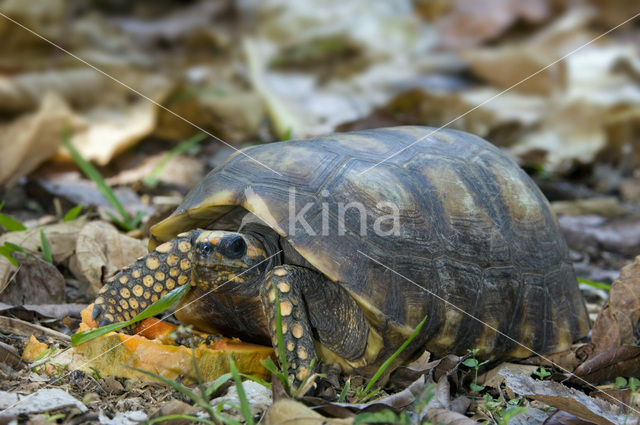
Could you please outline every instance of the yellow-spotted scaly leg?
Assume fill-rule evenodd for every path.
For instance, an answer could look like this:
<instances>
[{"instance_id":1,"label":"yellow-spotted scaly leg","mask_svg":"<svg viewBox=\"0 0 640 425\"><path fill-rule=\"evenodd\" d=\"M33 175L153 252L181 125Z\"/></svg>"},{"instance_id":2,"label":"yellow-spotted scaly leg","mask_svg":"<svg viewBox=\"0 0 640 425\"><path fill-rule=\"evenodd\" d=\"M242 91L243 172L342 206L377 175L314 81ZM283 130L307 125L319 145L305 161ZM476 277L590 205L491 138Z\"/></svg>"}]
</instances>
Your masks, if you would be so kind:
<instances>
[{"instance_id":1,"label":"yellow-spotted scaly leg","mask_svg":"<svg viewBox=\"0 0 640 425\"><path fill-rule=\"evenodd\" d=\"M275 304L279 300L286 357L290 379L296 387L312 372L311 361L317 358L315 341L330 350L342 359L345 365L355 368L366 366L370 360L376 357L381 345L380 338L370 327L361 308L345 289L317 271L294 265L281 265L273 268L268 274L260 293L264 310L269 322L269 329L275 350L279 355L275 317L276 313ZM317 359L313 368L319 363ZM370 352L367 357L367 348Z\"/></svg>"},{"instance_id":2,"label":"yellow-spotted scaly leg","mask_svg":"<svg viewBox=\"0 0 640 425\"><path fill-rule=\"evenodd\" d=\"M186 284L191 282L192 257L191 242L195 232L201 232L197 230L181 234L176 238L159 246L153 251L141 258L112 277L100 291L94 302L92 318L97 321L100 327L111 323L129 320L177 286Z\"/></svg>"},{"instance_id":3,"label":"yellow-spotted scaly leg","mask_svg":"<svg viewBox=\"0 0 640 425\"><path fill-rule=\"evenodd\" d=\"M284 265L273 268L268 274L265 283L261 288L260 294L264 310L269 322L269 329L273 346L278 357L279 353L276 326L276 298L280 304L281 324L290 381L297 388L305 378L315 371L311 368L312 359L316 358L314 339L301 292L301 287L298 283L298 279L304 279L306 270L295 266ZM316 360L314 368L318 365Z\"/></svg>"}]
</instances>

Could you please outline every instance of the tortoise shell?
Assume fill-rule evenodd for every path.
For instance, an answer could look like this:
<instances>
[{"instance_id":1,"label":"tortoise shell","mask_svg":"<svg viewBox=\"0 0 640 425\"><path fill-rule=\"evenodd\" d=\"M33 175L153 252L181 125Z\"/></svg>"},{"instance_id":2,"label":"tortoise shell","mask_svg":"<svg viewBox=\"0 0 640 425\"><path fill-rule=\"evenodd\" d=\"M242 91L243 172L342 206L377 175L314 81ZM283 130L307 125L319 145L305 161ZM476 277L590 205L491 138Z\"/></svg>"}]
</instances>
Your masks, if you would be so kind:
<instances>
[{"instance_id":1,"label":"tortoise shell","mask_svg":"<svg viewBox=\"0 0 640 425\"><path fill-rule=\"evenodd\" d=\"M348 290L379 329L404 339L425 316L429 316L419 338L432 353L441 354L477 348L484 357L521 357L536 352L560 351L588 333L589 322L565 243L546 199L529 177L511 159L485 140L464 132L411 126L362 131L255 146L237 152L206 176L169 218L152 227L152 247L194 227L218 228L231 217L252 213L272 228L316 269Z\"/></svg>"}]
</instances>

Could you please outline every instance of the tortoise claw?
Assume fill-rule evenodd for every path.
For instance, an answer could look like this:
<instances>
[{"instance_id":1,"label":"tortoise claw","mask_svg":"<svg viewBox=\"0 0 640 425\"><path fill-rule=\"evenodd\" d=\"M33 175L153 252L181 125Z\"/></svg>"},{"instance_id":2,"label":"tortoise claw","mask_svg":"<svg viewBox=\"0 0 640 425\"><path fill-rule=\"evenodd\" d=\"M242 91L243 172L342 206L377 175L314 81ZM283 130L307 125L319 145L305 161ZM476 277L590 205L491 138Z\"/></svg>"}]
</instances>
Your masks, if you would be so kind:
<instances>
[{"instance_id":1,"label":"tortoise claw","mask_svg":"<svg viewBox=\"0 0 640 425\"><path fill-rule=\"evenodd\" d=\"M94 305L92 312L91 319L94 321L101 315L103 311L103 307L98 305Z\"/></svg>"},{"instance_id":2,"label":"tortoise claw","mask_svg":"<svg viewBox=\"0 0 640 425\"><path fill-rule=\"evenodd\" d=\"M105 326L112 324L113 322L105 317L102 317L98 323L98 327L102 327Z\"/></svg>"}]
</instances>

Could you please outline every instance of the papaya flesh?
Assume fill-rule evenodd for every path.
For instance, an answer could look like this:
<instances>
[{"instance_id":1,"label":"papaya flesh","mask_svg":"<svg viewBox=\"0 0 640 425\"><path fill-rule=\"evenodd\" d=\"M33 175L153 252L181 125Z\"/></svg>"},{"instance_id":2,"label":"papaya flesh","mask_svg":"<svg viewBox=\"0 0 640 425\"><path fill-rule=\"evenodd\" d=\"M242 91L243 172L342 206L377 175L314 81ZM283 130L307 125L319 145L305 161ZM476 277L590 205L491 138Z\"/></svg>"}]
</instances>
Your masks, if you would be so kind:
<instances>
[{"instance_id":1,"label":"papaya flesh","mask_svg":"<svg viewBox=\"0 0 640 425\"><path fill-rule=\"evenodd\" d=\"M178 326L151 317L141 322L132 335L115 332L96 338L74 347L75 354L81 356L82 360L78 359L73 363L79 368L88 372L96 371L102 376L112 376L126 378L138 378L144 381L151 381L155 379L130 367L135 367L174 380L179 377L184 385L197 381L193 365L193 356L195 356L201 378L204 382L211 381L230 371L229 358L233 359L240 372L264 379L269 379L270 373L262 366L261 361L274 355L273 348L244 342L236 338L217 337L213 343L199 345L193 349L182 345L177 345L172 337L172 333ZM82 322L78 331L94 328L98 325L91 320L92 304L82 311ZM197 333L206 338L207 334Z\"/></svg>"}]
</instances>

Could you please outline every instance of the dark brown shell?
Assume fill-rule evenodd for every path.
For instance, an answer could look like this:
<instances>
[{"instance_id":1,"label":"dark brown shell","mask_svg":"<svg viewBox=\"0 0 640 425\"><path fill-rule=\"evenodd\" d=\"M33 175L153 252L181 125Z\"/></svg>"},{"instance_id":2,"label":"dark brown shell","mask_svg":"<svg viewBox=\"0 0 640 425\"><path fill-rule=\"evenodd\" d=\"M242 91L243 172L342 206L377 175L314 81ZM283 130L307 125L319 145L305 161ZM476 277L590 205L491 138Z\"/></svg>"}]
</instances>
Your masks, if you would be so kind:
<instances>
[{"instance_id":1,"label":"dark brown shell","mask_svg":"<svg viewBox=\"0 0 640 425\"><path fill-rule=\"evenodd\" d=\"M526 174L500 150L478 137L463 132L422 127L397 127L255 146L234 155L214 170L187 197L174 214L151 229L156 242L169 240L179 233L195 227L216 227L216 221L239 206L257 215L287 240L310 264L349 290L379 328L405 337L426 314L429 318L419 339L434 353L462 352L471 347L491 356L522 356L530 353L511 338L534 350L544 352L563 349L588 332L589 322L565 243L546 199ZM374 229L375 219L392 211L379 202L391 202L399 208L400 235L378 235ZM354 207L343 212L346 234L338 236L338 205L356 201L367 207L365 235L360 236L360 214ZM309 203L304 217L316 234L311 234L300 225L290 230L290 198L294 196L297 213ZM251 158L278 172L271 171Z\"/></svg>"}]
</instances>

